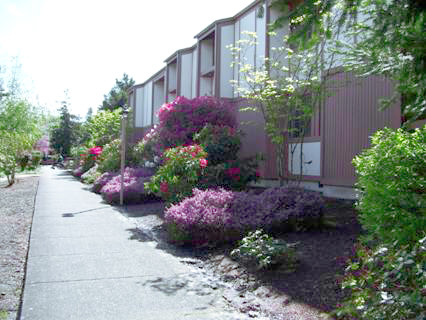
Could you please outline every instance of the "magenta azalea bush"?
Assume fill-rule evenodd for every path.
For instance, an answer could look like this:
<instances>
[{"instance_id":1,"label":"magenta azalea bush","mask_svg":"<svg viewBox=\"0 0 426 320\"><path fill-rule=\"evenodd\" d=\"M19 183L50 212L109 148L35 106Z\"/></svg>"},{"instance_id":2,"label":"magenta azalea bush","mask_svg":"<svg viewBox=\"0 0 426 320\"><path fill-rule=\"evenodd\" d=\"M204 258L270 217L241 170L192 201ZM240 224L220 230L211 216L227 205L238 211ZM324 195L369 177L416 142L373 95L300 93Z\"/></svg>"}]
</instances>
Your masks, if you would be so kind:
<instances>
[{"instance_id":1,"label":"magenta azalea bush","mask_svg":"<svg viewBox=\"0 0 426 320\"><path fill-rule=\"evenodd\" d=\"M296 226L298 228L306 223L310 226L314 222L320 223L324 202L320 194L312 191L305 191L301 189L280 187L269 189L258 195L245 192L234 192L220 188L205 190L193 189L193 196L185 199L179 203L167 208L165 214L165 220L169 227L171 239L176 242L195 244L213 243L228 240L240 239L247 231L262 228L266 230L278 227Z\"/></svg>"},{"instance_id":2,"label":"magenta azalea bush","mask_svg":"<svg viewBox=\"0 0 426 320\"><path fill-rule=\"evenodd\" d=\"M132 203L142 201L146 198L150 198L147 192L144 191L144 184L149 181L153 173L152 170L145 168L131 168L127 167L124 172L123 191L123 198L126 203ZM121 174L117 174L113 176L108 180L100 190L100 192L105 201L109 203L118 203L120 198L121 182ZM104 182L109 177L104 176Z\"/></svg>"},{"instance_id":3,"label":"magenta azalea bush","mask_svg":"<svg viewBox=\"0 0 426 320\"><path fill-rule=\"evenodd\" d=\"M92 191L99 194L101 193L101 189L114 177L118 175L118 173L114 172L106 172L96 179L92 187Z\"/></svg>"},{"instance_id":4,"label":"magenta azalea bush","mask_svg":"<svg viewBox=\"0 0 426 320\"><path fill-rule=\"evenodd\" d=\"M72 175L78 178L80 178L85 171L83 171L83 167L82 166L78 166L77 168L72 171Z\"/></svg>"},{"instance_id":5,"label":"magenta azalea bush","mask_svg":"<svg viewBox=\"0 0 426 320\"><path fill-rule=\"evenodd\" d=\"M183 199L188 196L192 195L192 189L198 182L203 171L208 165L208 161L206 160L207 154L200 145L192 145L190 146L180 146L175 148L167 149L166 150L163 155L164 161L163 165L159 167L156 173L152 178L150 182L146 184L146 188L152 192L158 194L169 203L175 203Z\"/></svg>"},{"instance_id":6,"label":"magenta azalea bush","mask_svg":"<svg viewBox=\"0 0 426 320\"><path fill-rule=\"evenodd\" d=\"M194 143L193 138L195 134L203 129L206 124L222 126L227 126L233 128L237 127L236 117L232 105L225 101L211 97L204 96L192 99L188 99L184 97L178 97L172 102L163 105L158 112L159 124L146 134L141 143L145 149L155 152L156 155L160 155L167 148L172 148L181 145L189 145Z\"/></svg>"}]
</instances>

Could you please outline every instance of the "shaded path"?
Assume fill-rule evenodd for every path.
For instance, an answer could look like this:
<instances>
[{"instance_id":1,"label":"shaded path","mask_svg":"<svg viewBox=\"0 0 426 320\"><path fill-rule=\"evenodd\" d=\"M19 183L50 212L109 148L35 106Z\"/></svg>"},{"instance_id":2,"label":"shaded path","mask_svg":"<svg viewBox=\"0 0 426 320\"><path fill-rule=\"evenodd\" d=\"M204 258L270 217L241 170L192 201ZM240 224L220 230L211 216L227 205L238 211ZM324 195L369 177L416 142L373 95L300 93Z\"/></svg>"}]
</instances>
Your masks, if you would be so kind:
<instances>
[{"instance_id":1,"label":"shaded path","mask_svg":"<svg viewBox=\"0 0 426 320\"><path fill-rule=\"evenodd\" d=\"M44 167L37 194L31 234L23 301L21 319L56 319L142 319L146 320L191 319L245 319L244 315L236 313L228 309L222 297L222 289L203 282L202 275L189 265L183 263L176 257L157 248L154 241L133 241L132 235L135 225L119 213L117 209L102 202L100 196L87 191L85 186L61 170L54 170Z\"/></svg>"}]
</instances>

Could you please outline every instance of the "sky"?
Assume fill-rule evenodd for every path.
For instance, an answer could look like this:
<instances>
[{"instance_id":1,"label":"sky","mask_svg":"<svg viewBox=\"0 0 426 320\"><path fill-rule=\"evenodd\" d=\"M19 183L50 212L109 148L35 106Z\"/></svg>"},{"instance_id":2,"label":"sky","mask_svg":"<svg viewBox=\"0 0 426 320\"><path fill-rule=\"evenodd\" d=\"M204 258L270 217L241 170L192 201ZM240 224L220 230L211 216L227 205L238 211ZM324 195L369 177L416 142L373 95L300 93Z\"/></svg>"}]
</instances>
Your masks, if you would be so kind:
<instances>
[{"instance_id":1,"label":"sky","mask_svg":"<svg viewBox=\"0 0 426 320\"><path fill-rule=\"evenodd\" d=\"M192 46L195 42L194 36L216 20L233 16L255 0L114 0L0 0L0 63L3 80L7 78L14 66L20 65L18 74L21 85L31 101L53 112L59 108L59 102L65 99L65 90L68 91L70 112L84 117L90 107L95 111L102 102L103 98L115 84L115 79L120 79L125 72L138 83L142 83L165 65L163 61L177 50Z\"/></svg>"}]
</instances>

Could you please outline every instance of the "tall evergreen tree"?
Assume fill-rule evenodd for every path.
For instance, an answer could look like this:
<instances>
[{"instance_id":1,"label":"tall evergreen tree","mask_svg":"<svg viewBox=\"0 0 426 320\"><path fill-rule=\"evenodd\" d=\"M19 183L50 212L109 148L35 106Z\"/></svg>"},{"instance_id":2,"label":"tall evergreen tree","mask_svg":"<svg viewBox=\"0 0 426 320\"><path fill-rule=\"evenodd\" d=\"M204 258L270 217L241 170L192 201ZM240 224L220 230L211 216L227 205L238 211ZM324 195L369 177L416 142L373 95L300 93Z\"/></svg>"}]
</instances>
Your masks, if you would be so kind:
<instances>
[{"instance_id":1,"label":"tall evergreen tree","mask_svg":"<svg viewBox=\"0 0 426 320\"><path fill-rule=\"evenodd\" d=\"M50 138L51 145L57 152L62 154L62 156L69 156L71 148L78 140L79 136L79 129L80 125L78 121L78 117L69 113L67 100L61 102L62 105L59 109L60 115L57 124L51 129Z\"/></svg>"},{"instance_id":2,"label":"tall evergreen tree","mask_svg":"<svg viewBox=\"0 0 426 320\"><path fill-rule=\"evenodd\" d=\"M104 95L104 99L101 106L100 105L99 110L109 110L111 111L119 108L123 108L127 104L128 96L128 91L136 82L131 78L125 73L124 73L121 80L115 79L116 83L114 87L110 91L107 95Z\"/></svg>"}]
</instances>

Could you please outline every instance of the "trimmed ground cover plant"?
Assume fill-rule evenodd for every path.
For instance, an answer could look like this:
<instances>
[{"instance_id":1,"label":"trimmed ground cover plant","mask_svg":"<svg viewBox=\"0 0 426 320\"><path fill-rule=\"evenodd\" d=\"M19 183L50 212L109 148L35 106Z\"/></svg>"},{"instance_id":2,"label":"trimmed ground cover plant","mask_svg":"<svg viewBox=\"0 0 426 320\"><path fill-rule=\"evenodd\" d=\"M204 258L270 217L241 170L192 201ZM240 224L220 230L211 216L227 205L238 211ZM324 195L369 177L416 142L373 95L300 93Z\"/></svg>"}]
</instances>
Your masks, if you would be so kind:
<instances>
[{"instance_id":1,"label":"trimmed ground cover plant","mask_svg":"<svg viewBox=\"0 0 426 320\"><path fill-rule=\"evenodd\" d=\"M165 214L165 219L169 228L171 240L178 243L198 244L214 244L229 240L240 240L246 232L260 228L267 229L286 227L293 224L301 228L305 221L310 225L315 221L320 221L323 198L317 193L298 189L282 188L275 188L269 189L259 195L246 192L235 192L219 188L205 190L193 189L193 196L185 199L179 203L167 208Z\"/></svg>"},{"instance_id":2,"label":"trimmed ground cover plant","mask_svg":"<svg viewBox=\"0 0 426 320\"><path fill-rule=\"evenodd\" d=\"M118 175L118 173L114 172L105 172L95 180L92 187L92 191L96 193L100 194L102 187L103 187L114 177Z\"/></svg>"},{"instance_id":3,"label":"trimmed ground cover plant","mask_svg":"<svg viewBox=\"0 0 426 320\"><path fill-rule=\"evenodd\" d=\"M144 184L150 179L153 173L151 169L145 168L131 168L127 167L124 172L123 193L123 200L127 203L132 203L142 201L145 199L151 199L152 197L146 192L144 188ZM109 203L118 203L120 199L121 181L121 175L117 174L118 175L110 176L112 178L107 182L104 185L101 189L100 192L104 200ZM102 183L107 179L107 175L103 177Z\"/></svg>"}]
</instances>

